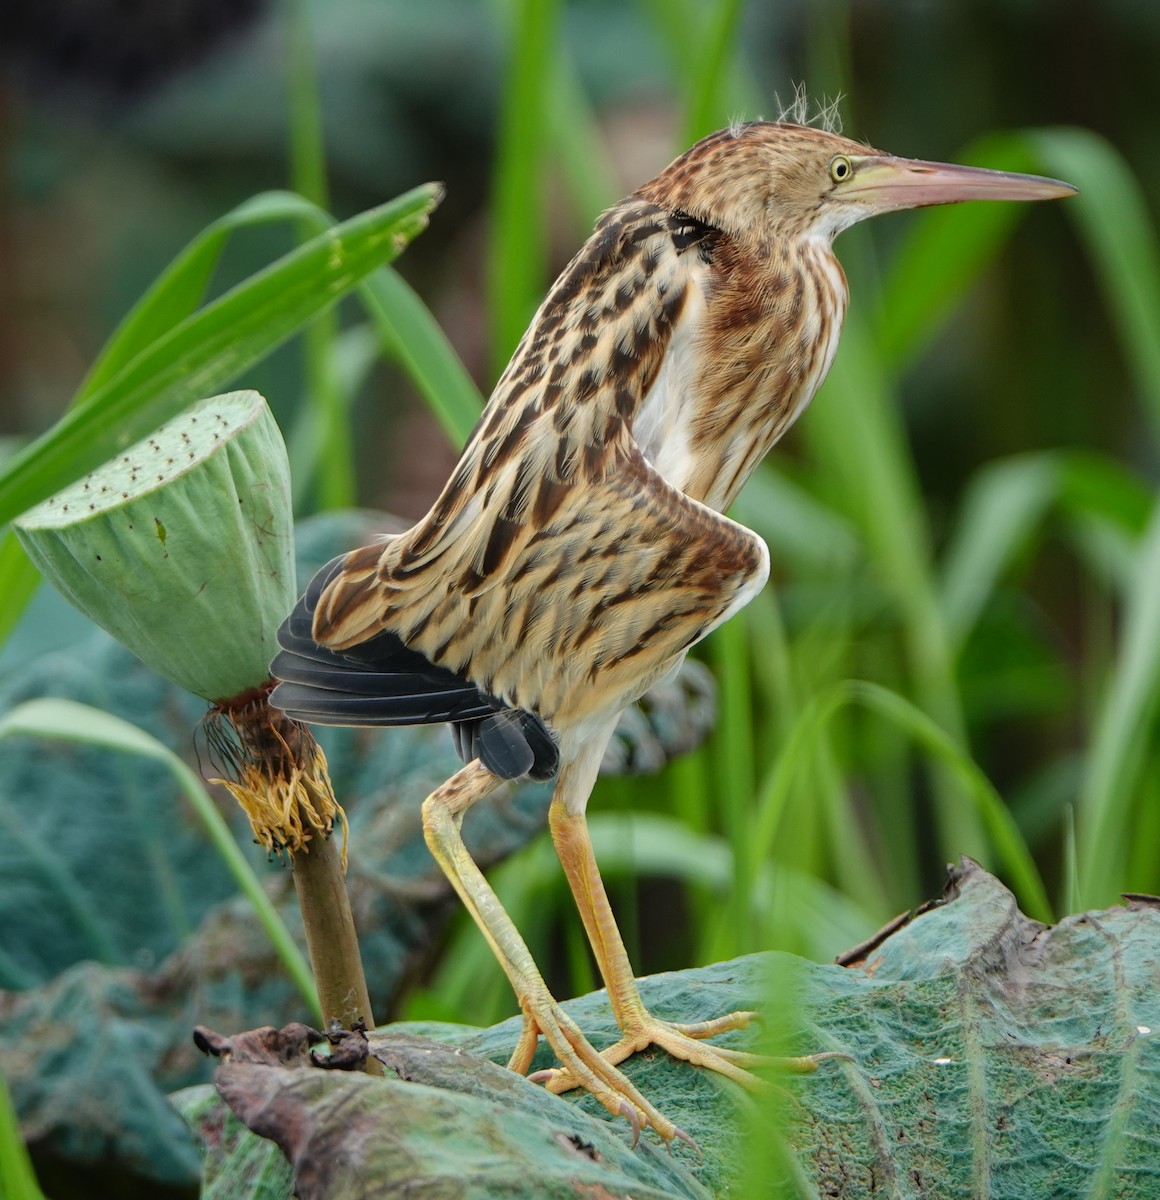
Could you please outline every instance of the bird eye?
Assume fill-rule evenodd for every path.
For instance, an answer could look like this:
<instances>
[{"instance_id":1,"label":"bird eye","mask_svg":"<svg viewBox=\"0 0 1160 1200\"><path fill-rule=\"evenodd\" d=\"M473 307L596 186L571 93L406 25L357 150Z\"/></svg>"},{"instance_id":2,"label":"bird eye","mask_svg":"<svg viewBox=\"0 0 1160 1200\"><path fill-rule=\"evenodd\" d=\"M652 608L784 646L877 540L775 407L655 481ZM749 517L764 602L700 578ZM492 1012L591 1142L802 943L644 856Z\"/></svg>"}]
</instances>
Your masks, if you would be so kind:
<instances>
[{"instance_id":1,"label":"bird eye","mask_svg":"<svg viewBox=\"0 0 1160 1200\"><path fill-rule=\"evenodd\" d=\"M836 156L830 161L829 168L829 172L834 182L841 182L849 178L852 173L852 165L850 160L844 156Z\"/></svg>"}]
</instances>

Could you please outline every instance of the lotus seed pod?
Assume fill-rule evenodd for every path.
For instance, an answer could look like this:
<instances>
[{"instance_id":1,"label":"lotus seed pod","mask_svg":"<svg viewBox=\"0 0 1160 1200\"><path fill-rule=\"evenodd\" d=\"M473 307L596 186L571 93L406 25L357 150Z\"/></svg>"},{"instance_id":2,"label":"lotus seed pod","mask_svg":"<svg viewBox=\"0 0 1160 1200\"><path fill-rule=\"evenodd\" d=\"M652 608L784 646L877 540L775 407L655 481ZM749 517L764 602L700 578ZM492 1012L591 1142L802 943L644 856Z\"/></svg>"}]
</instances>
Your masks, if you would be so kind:
<instances>
[{"instance_id":1,"label":"lotus seed pod","mask_svg":"<svg viewBox=\"0 0 1160 1200\"><path fill-rule=\"evenodd\" d=\"M238 391L202 401L97 470L26 513L14 523L18 537L38 568L69 600L154 669L186 689L214 702L228 699L266 682L277 628L296 598L288 461L281 434L263 398L254 391Z\"/></svg>"}]
</instances>

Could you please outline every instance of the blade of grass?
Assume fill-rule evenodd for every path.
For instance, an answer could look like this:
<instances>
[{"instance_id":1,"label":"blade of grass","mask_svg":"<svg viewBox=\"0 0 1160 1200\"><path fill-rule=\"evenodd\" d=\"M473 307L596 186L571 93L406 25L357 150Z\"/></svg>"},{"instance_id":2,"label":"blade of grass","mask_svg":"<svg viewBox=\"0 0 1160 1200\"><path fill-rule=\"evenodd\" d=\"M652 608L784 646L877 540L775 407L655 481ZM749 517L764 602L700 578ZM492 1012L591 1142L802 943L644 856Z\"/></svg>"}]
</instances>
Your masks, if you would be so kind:
<instances>
[{"instance_id":1,"label":"blade of grass","mask_svg":"<svg viewBox=\"0 0 1160 1200\"><path fill-rule=\"evenodd\" d=\"M1093 734L1077 811L1080 903L1085 909L1112 903L1124 883L1133 804L1139 787L1146 738L1160 698L1160 507L1158 503L1139 555L1136 580L1126 603L1117 660Z\"/></svg>"},{"instance_id":2,"label":"blade of grass","mask_svg":"<svg viewBox=\"0 0 1160 1200\"><path fill-rule=\"evenodd\" d=\"M356 501L355 473L349 415L349 397L342 392L333 356L338 327L334 310L326 310L313 320L304 332L302 350L307 404L313 414L312 422L317 450L313 475L319 507L326 509L350 507ZM322 117L319 100L312 32L305 0L285 0L290 142L290 171L292 188L323 211L330 206L326 174ZM307 241L316 231L308 221L301 226L300 241Z\"/></svg>"},{"instance_id":3,"label":"blade of grass","mask_svg":"<svg viewBox=\"0 0 1160 1200\"><path fill-rule=\"evenodd\" d=\"M1047 129L1024 134L1025 144L1035 152L1042 169L1061 175L1078 186L1081 193L1066 204L1066 212L1076 225L1100 283L1106 305L1135 374L1137 385L1146 401L1155 439L1160 444L1160 340L1156 332L1160 327L1160 243L1141 186L1121 154L1101 136L1082 129Z\"/></svg>"},{"instance_id":4,"label":"blade of grass","mask_svg":"<svg viewBox=\"0 0 1160 1200\"><path fill-rule=\"evenodd\" d=\"M386 353L401 365L417 388L456 449L465 443L478 419L484 402L477 387L443 331L421 299L399 274L389 268L383 268L369 276L361 290L362 299L383 342Z\"/></svg>"},{"instance_id":5,"label":"blade of grass","mask_svg":"<svg viewBox=\"0 0 1160 1200\"><path fill-rule=\"evenodd\" d=\"M1066 916L1080 912L1080 899L1078 883L1078 854L1076 836L1075 809L1073 805L1067 804L1064 810L1064 830L1063 895L1062 911Z\"/></svg>"},{"instance_id":6,"label":"blade of grass","mask_svg":"<svg viewBox=\"0 0 1160 1200\"><path fill-rule=\"evenodd\" d=\"M1016 457L983 467L970 481L944 553L939 600L956 653L960 651L1000 578L1055 505L1075 522L1081 522L1089 542L1098 528L1122 539L1130 562L1134 562L1134 543L1142 534L1153 499L1147 487L1126 469L1103 456L1080 451L1056 451ZM1090 547L1081 540L1081 554Z\"/></svg>"},{"instance_id":7,"label":"blade of grass","mask_svg":"<svg viewBox=\"0 0 1160 1200\"><path fill-rule=\"evenodd\" d=\"M47 1200L38 1185L36 1175L22 1138L19 1120L8 1091L4 1076L0 1072L0 1195L9 1200Z\"/></svg>"},{"instance_id":8,"label":"blade of grass","mask_svg":"<svg viewBox=\"0 0 1160 1200\"><path fill-rule=\"evenodd\" d=\"M1059 493L1061 478L1058 456L1048 453L1017 457L986 466L972 477L960 506L960 512L944 553L941 576L940 601L948 635L956 652L960 651L1003 570L1025 545Z\"/></svg>"},{"instance_id":9,"label":"blade of grass","mask_svg":"<svg viewBox=\"0 0 1160 1200\"><path fill-rule=\"evenodd\" d=\"M245 227L289 221L313 220L319 230L332 224L328 216L305 198L288 191L268 191L253 196L207 226L174 259L127 314L103 348L71 403L79 403L104 387L139 354L194 312L201 304L223 250L231 234Z\"/></svg>"},{"instance_id":10,"label":"blade of grass","mask_svg":"<svg viewBox=\"0 0 1160 1200\"><path fill-rule=\"evenodd\" d=\"M862 820L852 810L830 739L823 735L808 779L818 801L816 811L824 817L833 875L845 892L869 911L878 913L884 918L892 911L887 900L888 890L875 867ZM772 590L767 588L745 609L742 617L749 625L751 645L758 648L752 660L754 690L770 736L764 750L758 745L758 759L763 778L756 795L762 795L767 777L775 765L796 712L803 702L779 608ZM788 836L779 846L778 861L794 862L818 875L824 874L822 864L796 850L793 856L782 855L780 848L791 840ZM897 866L892 873L896 879L905 869ZM742 519L750 524L747 512Z\"/></svg>"},{"instance_id":11,"label":"blade of grass","mask_svg":"<svg viewBox=\"0 0 1160 1200\"><path fill-rule=\"evenodd\" d=\"M908 230L883 279L874 332L876 346L886 365L897 368L913 360L933 337L965 293L994 260L1029 206L1012 203L956 204L912 215ZM1038 165L1035 154L1020 134L993 134L974 140L956 157L956 161L1018 172L1034 171Z\"/></svg>"},{"instance_id":12,"label":"blade of grass","mask_svg":"<svg viewBox=\"0 0 1160 1200\"><path fill-rule=\"evenodd\" d=\"M1133 811L1132 828L1126 864L1119 890L1152 894L1160 893L1160 869L1154 849L1160 842L1160 761L1154 740L1148 747L1137 790L1137 800Z\"/></svg>"},{"instance_id":13,"label":"blade of grass","mask_svg":"<svg viewBox=\"0 0 1160 1200\"><path fill-rule=\"evenodd\" d=\"M752 833L751 853L763 857L769 853L791 798L791 786L809 760L825 727L842 710L856 703L884 718L938 759L951 771L972 803L995 848L996 856L1002 861L1024 912L1038 920L1051 921L1051 907L1035 863L1006 805L978 766L932 718L900 694L866 681L845 680L815 695L800 715L776 769L762 795Z\"/></svg>"},{"instance_id":14,"label":"blade of grass","mask_svg":"<svg viewBox=\"0 0 1160 1200\"><path fill-rule=\"evenodd\" d=\"M70 404L75 405L99 391L147 347L193 313L201 303L225 245L232 233L248 226L288 221L312 220L319 230L331 225L329 216L301 197L289 192L266 192L251 198L208 226L176 257L114 331ZM39 575L12 534L7 533L0 541L0 636L0 645L9 636L38 586Z\"/></svg>"},{"instance_id":15,"label":"blade of grass","mask_svg":"<svg viewBox=\"0 0 1160 1200\"><path fill-rule=\"evenodd\" d=\"M381 339L371 322L350 327L337 336L331 349L333 369L345 420L349 423L353 400L360 390L381 358L384 348ZM305 405L297 416L287 437L287 448L291 469L293 506L295 511L309 511L323 446L320 423L323 415L316 406Z\"/></svg>"},{"instance_id":16,"label":"blade of grass","mask_svg":"<svg viewBox=\"0 0 1160 1200\"><path fill-rule=\"evenodd\" d=\"M1097 452L1072 450L1060 455L1061 475L1061 506L1068 515L1083 514L1100 518L1115 526L1137 542L1147 529L1155 500L1153 487L1128 467Z\"/></svg>"},{"instance_id":17,"label":"blade of grass","mask_svg":"<svg viewBox=\"0 0 1160 1200\"><path fill-rule=\"evenodd\" d=\"M960 160L1007 170L1047 172L1077 185L1081 194L1068 200L1063 209L1075 223L1101 283L1104 298L1148 406L1155 434L1160 440L1160 342L1154 332L1160 325L1160 244L1141 186L1122 156L1106 140L1088 130L1063 128L995 133L971 143ZM1012 204L956 205L918 215L884 282L880 311L884 317L875 335L888 361L897 365L915 357L964 291L994 257L1027 207Z\"/></svg>"},{"instance_id":18,"label":"blade of grass","mask_svg":"<svg viewBox=\"0 0 1160 1200\"><path fill-rule=\"evenodd\" d=\"M846 515L814 494L783 471L766 462L751 476L735 505L737 519L761 535L777 552L778 561L791 564L797 571L839 573L853 566L862 552L856 525Z\"/></svg>"},{"instance_id":19,"label":"blade of grass","mask_svg":"<svg viewBox=\"0 0 1160 1200\"><path fill-rule=\"evenodd\" d=\"M510 60L507 68L490 205L491 227L488 249L488 308L491 324L491 355L493 374L498 376L514 350L543 294L547 270L547 239L541 207L541 172L545 157L550 66L557 61L555 38L560 0L514 0L509 7Z\"/></svg>"},{"instance_id":20,"label":"blade of grass","mask_svg":"<svg viewBox=\"0 0 1160 1200\"><path fill-rule=\"evenodd\" d=\"M685 101L684 144L690 145L722 125L729 119L727 93L732 74L731 67L742 17L746 7L745 0L718 0L703 23L700 51L694 58L694 70L689 81Z\"/></svg>"},{"instance_id":21,"label":"blade of grass","mask_svg":"<svg viewBox=\"0 0 1160 1200\"><path fill-rule=\"evenodd\" d=\"M720 0L706 13L707 5L685 0L637 0L670 60L673 87L685 110L684 140L680 149L712 129L714 119L722 124L739 113L759 112L767 98L755 83L744 59L729 53L744 6L732 0Z\"/></svg>"},{"instance_id":22,"label":"blade of grass","mask_svg":"<svg viewBox=\"0 0 1160 1200\"><path fill-rule=\"evenodd\" d=\"M40 582L40 576L15 536L9 531L0 536L0 646L6 641L35 593Z\"/></svg>"},{"instance_id":23,"label":"blade of grass","mask_svg":"<svg viewBox=\"0 0 1160 1200\"><path fill-rule=\"evenodd\" d=\"M326 173L322 114L319 100L313 38L307 4L302 0L284 0L286 28L287 76L290 164L293 190L323 210L329 208L329 192Z\"/></svg>"},{"instance_id":24,"label":"blade of grass","mask_svg":"<svg viewBox=\"0 0 1160 1200\"><path fill-rule=\"evenodd\" d=\"M713 753L716 806L725 835L734 853L736 872L729 898L732 917L728 926L734 939L732 946L723 948L727 958L751 950L755 945L750 906L753 884L752 869L753 861L746 852L751 834L752 804L756 779L753 738L754 720L749 662L749 640L744 620L732 620L716 630L709 641L716 668L719 702L718 721L710 743Z\"/></svg>"},{"instance_id":25,"label":"blade of grass","mask_svg":"<svg viewBox=\"0 0 1160 1200\"><path fill-rule=\"evenodd\" d=\"M157 427L194 399L210 394L290 336L301 325L357 285L373 269L392 258L425 227L429 211L439 199L439 190L430 184L334 227L231 290L159 338L104 386L66 413L55 427L11 459L0 479L0 522L5 522Z\"/></svg>"},{"instance_id":26,"label":"blade of grass","mask_svg":"<svg viewBox=\"0 0 1160 1200\"><path fill-rule=\"evenodd\" d=\"M578 230L583 236L587 235L599 214L619 199L621 191L612 162L594 111L585 93L572 57L562 45L559 50L549 95L548 116L552 149L560 164L577 219Z\"/></svg>"},{"instance_id":27,"label":"blade of grass","mask_svg":"<svg viewBox=\"0 0 1160 1200\"><path fill-rule=\"evenodd\" d=\"M818 401L802 427L823 476L841 486L844 511L859 524L867 555L899 614L907 667L919 706L959 745L966 745L965 727L953 669L952 650L936 593L920 489L896 405L861 318L855 312L847 317L839 353ZM962 803L961 789L937 762L933 767L934 806L941 854L952 861L962 854L984 858L986 840L975 806Z\"/></svg>"},{"instance_id":28,"label":"blade of grass","mask_svg":"<svg viewBox=\"0 0 1160 1200\"><path fill-rule=\"evenodd\" d=\"M309 966L200 779L176 754L143 730L108 713L74 701L54 698L28 701L13 708L0 719L0 738L16 734L53 740L97 745L159 761L168 769L203 824L210 841L251 906L285 969L316 1017L320 1016L316 991Z\"/></svg>"}]
</instances>

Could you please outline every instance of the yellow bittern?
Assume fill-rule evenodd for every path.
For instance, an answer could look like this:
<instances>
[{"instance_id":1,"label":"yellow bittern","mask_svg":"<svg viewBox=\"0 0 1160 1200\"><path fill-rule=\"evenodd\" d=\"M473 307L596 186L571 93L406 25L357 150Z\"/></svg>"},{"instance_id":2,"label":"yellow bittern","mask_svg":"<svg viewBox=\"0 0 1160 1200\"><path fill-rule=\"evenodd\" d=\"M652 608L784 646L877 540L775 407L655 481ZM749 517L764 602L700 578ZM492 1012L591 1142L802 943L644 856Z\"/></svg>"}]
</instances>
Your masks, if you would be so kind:
<instances>
[{"instance_id":1,"label":"yellow bittern","mask_svg":"<svg viewBox=\"0 0 1160 1200\"><path fill-rule=\"evenodd\" d=\"M427 798L422 809L427 843L494 950L516 992L525 1022L509 1066L526 1074L542 1033L562 1065L539 1075L554 1092L583 1086L635 1126L651 1125L666 1141L683 1134L626 1079L616 1064L650 1044L747 1085L757 1058L703 1040L746 1025L753 1014L734 1013L692 1026L661 1021L645 1010L594 859L584 812L603 754L622 710L679 665L687 650L751 600L768 579L769 553L761 537L722 515L759 462L810 401L833 360L849 293L831 241L854 222L889 211L971 199L1037 200L1069 195L1070 185L1038 177L897 158L806 124L756 122L714 132L601 217L593 234L552 286L490 398L454 472L430 511L412 529L339 557L318 574L281 630L273 702L301 721L352 726L450 722L463 768ZM549 825L623 1036L599 1053L553 999L519 934L465 848L459 828L465 810L508 779L556 776Z\"/></svg>"}]
</instances>

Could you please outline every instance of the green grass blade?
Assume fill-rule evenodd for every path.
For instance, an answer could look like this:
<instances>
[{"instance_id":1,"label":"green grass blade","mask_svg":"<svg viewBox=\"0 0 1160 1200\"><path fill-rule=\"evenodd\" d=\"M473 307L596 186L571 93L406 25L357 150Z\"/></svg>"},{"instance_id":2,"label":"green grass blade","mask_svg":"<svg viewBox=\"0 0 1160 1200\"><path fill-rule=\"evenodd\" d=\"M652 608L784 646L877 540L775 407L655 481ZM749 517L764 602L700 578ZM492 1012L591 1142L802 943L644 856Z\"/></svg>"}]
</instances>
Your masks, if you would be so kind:
<instances>
[{"instance_id":1,"label":"green grass blade","mask_svg":"<svg viewBox=\"0 0 1160 1200\"><path fill-rule=\"evenodd\" d=\"M234 288L155 341L103 387L65 414L55 427L11 459L0 479L0 523L4 523L144 436L195 399L215 392L358 284L370 271L393 258L426 225L427 215L439 198L438 188L428 185L332 228Z\"/></svg>"},{"instance_id":2,"label":"green grass blade","mask_svg":"<svg viewBox=\"0 0 1160 1200\"><path fill-rule=\"evenodd\" d=\"M1064 849L1062 893L1063 897L1062 910L1065 915L1075 914L1081 911L1080 907L1078 853L1076 834L1075 810L1073 805L1067 804L1064 810Z\"/></svg>"},{"instance_id":3,"label":"green grass blade","mask_svg":"<svg viewBox=\"0 0 1160 1200\"><path fill-rule=\"evenodd\" d=\"M75 405L99 391L144 350L191 315L201 303L226 242L233 232L249 226L289 221L310 222L320 231L332 223L329 216L310 202L291 192L265 192L248 200L209 225L176 257L114 331L71 403ZM9 637L35 591L39 576L13 535L7 533L0 542L0 645Z\"/></svg>"},{"instance_id":4,"label":"green grass blade","mask_svg":"<svg viewBox=\"0 0 1160 1200\"><path fill-rule=\"evenodd\" d=\"M717 669L719 713L712 741L717 807L725 834L733 850L737 873L731 893L735 910L728 926L734 939L733 945L722 949L726 957L754 949L754 933L749 907L752 890L751 866L753 861L747 853L756 778L753 737L754 727L747 627L743 620L733 619L712 634L710 645Z\"/></svg>"},{"instance_id":5,"label":"green grass blade","mask_svg":"<svg viewBox=\"0 0 1160 1200\"><path fill-rule=\"evenodd\" d=\"M957 650L961 649L1000 578L1055 505L1080 525L1089 541L1101 527L1106 538L1116 536L1130 562L1134 563L1134 542L1142 535L1153 499L1148 487L1124 467L1100 455L1079 451L1051 452L1016 457L984 467L970 481L944 555L939 596L948 632Z\"/></svg>"},{"instance_id":6,"label":"green grass blade","mask_svg":"<svg viewBox=\"0 0 1160 1200\"><path fill-rule=\"evenodd\" d=\"M557 60L555 38L560 0L513 0L509 24L511 45L501 117L490 208L491 224L488 259L488 307L491 324L491 356L495 376L504 368L542 297L547 275L547 250L545 225L541 211L541 174L545 156L550 69Z\"/></svg>"},{"instance_id":7,"label":"green grass blade","mask_svg":"<svg viewBox=\"0 0 1160 1200\"><path fill-rule=\"evenodd\" d=\"M595 113L584 92L574 61L565 48L561 46L549 96L548 116L552 149L560 164L576 215L580 234L586 237L598 216L620 198L621 188Z\"/></svg>"},{"instance_id":8,"label":"green grass blade","mask_svg":"<svg viewBox=\"0 0 1160 1200\"><path fill-rule=\"evenodd\" d=\"M672 61L672 77L675 90L694 77L696 70L696 34L701 28L704 9L688 0L638 0L638 5L650 23L655 36Z\"/></svg>"},{"instance_id":9,"label":"green grass blade","mask_svg":"<svg viewBox=\"0 0 1160 1200\"><path fill-rule=\"evenodd\" d=\"M761 535L776 551L778 561L792 564L798 571L839 573L852 567L862 554L857 527L843 512L813 494L783 471L766 463L751 476L736 504L737 519Z\"/></svg>"},{"instance_id":10,"label":"green grass blade","mask_svg":"<svg viewBox=\"0 0 1160 1200\"><path fill-rule=\"evenodd\" d=\"M245 227L289 221L311 221L319 231L331 224L330 218L302 196L281 190L257 194L210 224L188 244L142 296L114 331L73 399L74 405L100 390L136 357L195 311L202 302L225 245L232 233Z\"/></svg>"},{"instance_id":11,"label":"green grass blade","mask_svg":"<svg viewBox=\"0 0 1160 1200\"><path fill-rule=\"evenodd\" d=\"M1092 262L1142 394L1146 397L1155 434L1160 439L1160 306L1160 243L1141 186L1122 156L1101 136L1082 129L1050 129L992 134L971 144L961 160L1008 170L1045 172L1076 184L1081 194L1066 201L1064 210L1076 224ZM1028 206L1010 204L955 205L918 215L884 283L881 308L884 318L876 337L886 358L893 363L905 362L920 350L974 279L986 268Z\"/></svg>"},{"instance_id":12,"label":"green grass blade","mask_svg":"<svg viewBox=\"0 0 1160 1200\"><path fill-rule=\"evenodd\" d=\"M1050 453L1018 457L986 466L972 478L962 502L958 519L950 537L943 562L940 601L949 636L958 651L963 645L1003 571L1029 539L1060 491L1060 472L1058 456Z\"/></svg>"},{"instance_id":13,"label":"green grass blade","mask_svg":"<svg viewBox=\"0 0 1160 1200\"><path fill-rule=\"evenodd\" d=\"M192 770L163 744L134 725L108 713L74 701L54 698L29 701L10 710L0 721L0 737L16 734L48 739L98 745L156 760L166 766L203 824L213 846L250 904L282 963L317 1019L321 1016L311 970L202 783Z\"/></svg>"},{"instance_id":14,"label":"green grass blade","mask_svg":"<svg viewBox=\"0 0 1160 1200\"><path fill-rule=\"evenodd\" d=\"M1026 135L1027 145L1036 151L1041 169L1062 176L1079 187L1080 195L1067 202L1066 211L1075 223L1084 242L1140 390L1147 402L1154 437L1160 442L1160 284L1160 243L1142 188L1123 157L1111 144L1093 132L1077 129L1047 129Z\"/></svg>"},{"instance_id":15,"label":"green grass blade","mask_svg":"<svg viewBox=\"0 0 1160 1200\"><path fill-rule=\"evenodd\" d=\"M1146 738L1160 698L1160 508L1158 504L1139 554L1136 580L1126 604L1116 665L1093 734L1077 811L1080 901L1084 909L1111 903L1125 884L1124 874L1132 820L1133 801L1139 786Z\"/></svg>"},{"instance_id":16,"label":"green grass blade","mask_svg":"<svg viewBox=\"0 0 1160 1200\"><path fill-rule=\"evenodd\" d=\"M966 745L965 725L953 670L953 655L935 587L921 491L889 384L857 312L848 315L838 355L822 392L803 424L803 432L815 456L820 474L840 490L842 511L858 523L866 553L879 580L888 591L900 619L908 671L919 706L960 745ZM977 858L985 857L986 840L975 806L964 804L960 788L936 765L933 778L940 853L952 860L965 853Z\"/></svg>"},{"instance_id":17,"label":"green grass blade","mask_svg":"<svg viewBox=\"0 0 1160 1200\"><path fill-rule=\"evenodd\" d=\"M1033 858L1006 805L974 761L928 715L900 694L866 681L845 680L815 695L800 715L761 800L753 830L753 854L768 856L791 799L791 788L818 745L821 734L833 717L845 708L857 703L884 718L941 761L954 774L973 806L1009 876L1011 885L1025 913L1043 921L1051 921L1051 907Z\"/></svg>"},{"instance_id":18,"label":"green grass blade","mask_svg":"<svg viewBox=\"0 0 1160 1200\"><path fill-rule=\"evenodd\" d=\"M352 507L356 498L353 444L349 418L349 396L343 392L333 356L339 327L333 310L326 310L313 320L305 331L302 344L306 400L311 412L315 451L314 469L311 474L319 507L326 509ZM329 205L322 121L309 10L304 0L285 0L291 181L293 189L324 211ZM316 231L310 222L303 222L300 240L307 241Z\"/></svg>"},{"instance_id":19,"label":"green grass blade","mask_svg":"<svg viewBox=\"0 0 1160 1200\"><path fill-rule=\"evenodd\" d=\"M458 448L465 443L481 413L483 397L443 331L421 299L400 275L388 267L371 274L361 288L362 299L388 354L403 367L454 446Z\"/></svg>"},{"instance_id":20,"label":"green grass blade","mask_svg":"<svg viewBox=\"0 0 1160 1200\"><path fill-rule=\"evenodd\" d=\"M743 57L730 54L745 8L735 0L717 0L714 5L683 0L637 0L670 61L673 90L684 106L685 120L681 148L740 114L759 112L768 98L754 82Z\"/></svg>"},{"instance_id":21,"label":"green grass blade","mask_svg":"<svg viewBox=\"0 0 1160 1200\"><path fill-rule=\"evenodd\" d=\"M694 58L695 67L687 92L684 131L684 142L688 146L728 122L728 98L733 54L746 5L744 0L718 0L708 17L707 26L700 41L699 52Z\"/></svg>"},{"instance_id":22,"label":"green grass blade","mask_svg":"<svg viewBox=\"0 0 1160 1200\"><path fill-rule=\"evenodd\" d=\"M37 1179L21 1135L19 1120L12 1102L2 1073L0 1073L0 1195L7 1200L47 1200L38 1185Z\"/></svg>"},{"instance_id":23,"label":"green grass blade","mask_svg":"<svg viewBox=\"0 0 1160 1200\"><path fill-rule=\"evenodd\" d=\"M326 173L322 116L319 99L313 40L306 0L285 0L288 100L291 174L293 190L323 210L329 207L329 192Z\"/></svg>"},{"instance_id":24,"label":"green grass blade","mask_svg":"<svg viewBox=\"0 0 1160 1200\"><path fill-rule=\"evenodd\" d=\"M1073 450L1060 455L1061 477L1060 506L1065 513L1072 516L1083 514L1100 518L1137 541L1145 534L1153 510L1155 495L1152 486L1129 468L1100 453L1081 450Z\"/></svg>"},{"instance_id":25,"label":"green grass blade","mask_svg":"<svg viewBox=\"0 0 1160 1200\"><path fill-rule=\"evenodd\" d=\"M1160 893L1160 866L1154 849L1160 844L1160 757L1156 738L1148 740L1133 807L1131 836L1120 890L1153 895Z\"/></svg>"},{"instance_id":26,"label":"green grass blade","mask_svg":"<svg viewBox=\"0 0 1160 1200\"><path fill-rule=\"evenodd\" d=\"M13 533L9 531L0 536L0 646L9 637L36 591L40 581L40 575Z\"/></svg>"}]
</instances>

